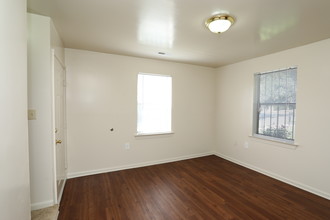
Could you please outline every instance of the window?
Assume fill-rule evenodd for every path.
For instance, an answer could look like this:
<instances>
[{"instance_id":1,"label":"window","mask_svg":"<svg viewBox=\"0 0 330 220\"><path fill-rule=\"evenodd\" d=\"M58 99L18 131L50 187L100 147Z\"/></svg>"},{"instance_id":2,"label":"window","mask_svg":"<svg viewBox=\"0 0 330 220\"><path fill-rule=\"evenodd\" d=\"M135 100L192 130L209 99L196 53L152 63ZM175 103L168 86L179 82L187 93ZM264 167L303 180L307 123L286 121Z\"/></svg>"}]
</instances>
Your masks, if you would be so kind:
<instances>
[{"instance_id":1,"label":"window","mask_svg":"<svg viewBox=\"0 0 330 220\"><path fill-rule=\"evenodd\" d=\"M255 87L254 110L254 136L262 137L272 139L276 139L285 142L293 143L295 131L296 100L297 68L289 68L287 69L255 74Z\"/></svg>"},{"instance_id":2,"label":"window","mask_svg":"<svg viewBox=\"0 0 330 220\"><path fill-rule=\"evenodd\" d=\"M138 104L137 109L138 114L137 117L137 135L146 134L150 134L171 133L172 131L171 127L172 103L172 77L167 75L157 75L140 73L138 74L137 97Z\"/></svg>"}]
</instances>

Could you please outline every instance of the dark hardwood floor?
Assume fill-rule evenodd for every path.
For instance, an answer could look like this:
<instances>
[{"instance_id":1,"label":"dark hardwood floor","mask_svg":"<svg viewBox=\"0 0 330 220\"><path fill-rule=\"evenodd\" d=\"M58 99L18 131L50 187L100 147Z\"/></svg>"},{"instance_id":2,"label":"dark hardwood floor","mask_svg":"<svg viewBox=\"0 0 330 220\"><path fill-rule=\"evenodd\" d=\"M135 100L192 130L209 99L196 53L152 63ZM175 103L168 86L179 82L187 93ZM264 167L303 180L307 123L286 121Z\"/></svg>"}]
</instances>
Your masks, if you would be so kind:
<instances>
[{"instance_id":1,"label":"dark hardwood floor","mask_svg":"<svg viewBox=\"0 0 330 220\"><path fill-rule=\"evenodd\" d=\"M60 207L59 220L99 220L108 219L137 220L156 220L197 219L210 220L215 219L219 220L224 219L269 219L273 220L280 219L297 219L301 220L330 219L330 201L248 169L215 156L208 156L199 158L164 164L77 178L69 179L66 184Z\"/></svg>"}]
</instances>

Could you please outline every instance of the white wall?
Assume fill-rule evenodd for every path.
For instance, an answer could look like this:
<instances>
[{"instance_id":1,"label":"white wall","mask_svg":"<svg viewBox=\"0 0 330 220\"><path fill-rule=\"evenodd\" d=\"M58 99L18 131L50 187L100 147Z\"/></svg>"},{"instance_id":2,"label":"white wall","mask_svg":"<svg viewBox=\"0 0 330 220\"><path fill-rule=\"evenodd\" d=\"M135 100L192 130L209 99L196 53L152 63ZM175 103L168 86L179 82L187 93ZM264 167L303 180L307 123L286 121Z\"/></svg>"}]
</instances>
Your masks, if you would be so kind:
<instances>
[{"instance_id":1,"label":"white wall","mask_svg":"<svg viewBox=\"0 0 330 220\"><path fill-rule=\"evenodd\" d=\"M64 46L61 38L57 31L57 29L51 19L50 21L50 39L51 47L54 51L56 56L62 63L63 64L65 64L65 55Z\"/></svg>"},{"instance_id":2,"label":"white wall","mask_svg":"<svg viewBox=\"0 0 330 220\"><path fill-rule=\"evenodd\" d=\"M330 39L322 41L270 55L249 60L217 69L217 153L224 157L271 175L328 198L330 198L330 116L329 112L330 106L330 83ZM267 141L263 141L249 137L252 133L252 120L254 77L254 73L273 70L291 66L298 66L296 142L300 145L295 149L284 148L285 145L277 144ZM249 148L243 148L244 142L248 142Z\"/></svg>"},{"instance_id":3,"label":"white wall","mask_svg":"<svg viewBox=\"0 0 330 220\"><path fill-rule=\"evenodd\" d=\"M36 120L29 120L29 137L30 159L31 193L31 199L32 207L41 203L53 204L53 166L50 162L52 158L52 117L52 92L51 88L52 82L52 78L50 73L51 69L50 49L50 18L32 14L28 14L28 26L29 30L28 47L28 109L36 109Z\"/></svg>"},{"instance_id":4,"label":"white wall","mask_svg":"<svg viewBox=\"0 0 330 220\"><path fill-rule=\"evenodd\" d=\"M160 162L204 154L213 151L215 143L215 72L213 68L207 68L198 66L123 56L84 51L80 50L66 49L67 82L68 156L69 177L76 176ZM173 78L173 129L176 134L163 136L145 137L135 137L136 129L136 108L137 96L136 92L137 74L140 72L162 74L171 74ZM131 144L131 150L125 150L123 146L127 141ZM114 127L113 133L109 130Z\"/></svg>"},{"instance_id":5,"label":"white wall","mask_svg":"<svg viewBox=\"0 0 330 220\"><path fill-rule=\"evenodd\" d=\"M53 90L52 65L51 61L52 57L51 49L55 49L55 53L64 60L64 51L62 43L50 18L48 17L32 14L28 14L28 28L29 32L28 43L28 109L36 109L36 120L29 120L29 137L30 159L31 197L32 209L37 209L46 207L54 204L54 159L53 150L54 140L53 136L54 132L53 123Z\"/></svg>"},{"instance_id":6,"label":"white wall","mask_svg":"<svg viewBox=\"0 0 330 220\"><path fill-rule=\"evenodd\" d=\"M1 176L0 185L0 207L1 219L20 220L26 220L30 219L30 202L28 150L27 100L27 72L26 55L27 51L26 46L26 1L21 0L19 1L6 0L0 2L0 26L2 30L0 36L0 111L0 172Z\"/></svg>"}]
</instances>

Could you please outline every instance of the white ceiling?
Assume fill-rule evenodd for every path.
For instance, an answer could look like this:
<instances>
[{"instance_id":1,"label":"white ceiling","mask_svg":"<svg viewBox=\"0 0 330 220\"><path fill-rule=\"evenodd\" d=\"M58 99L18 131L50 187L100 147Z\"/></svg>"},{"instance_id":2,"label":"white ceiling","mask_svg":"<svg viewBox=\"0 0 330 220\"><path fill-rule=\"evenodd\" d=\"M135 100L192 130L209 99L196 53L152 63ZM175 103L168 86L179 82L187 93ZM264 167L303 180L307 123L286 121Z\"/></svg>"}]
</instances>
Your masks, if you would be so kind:
<instances>
[{"instance_id":1,"label":"white ceiling","mask_svg":"<svg viewBox=\"0 0 330 220\"><path fill-rule=\"evenodd\" d=\"M330 0L28 0L28 11L39 14L50 16L59 32L66 47L115 54L158 59L216 67L268 54L325 39L330 38ZM236 22L229 31L222 34L214 34L207 30L204 24L205 20L211 16L223 12L228 13L236 18ZM166 55L159 55L158 52L164 52Z\"/></svg>"}]
</instances>

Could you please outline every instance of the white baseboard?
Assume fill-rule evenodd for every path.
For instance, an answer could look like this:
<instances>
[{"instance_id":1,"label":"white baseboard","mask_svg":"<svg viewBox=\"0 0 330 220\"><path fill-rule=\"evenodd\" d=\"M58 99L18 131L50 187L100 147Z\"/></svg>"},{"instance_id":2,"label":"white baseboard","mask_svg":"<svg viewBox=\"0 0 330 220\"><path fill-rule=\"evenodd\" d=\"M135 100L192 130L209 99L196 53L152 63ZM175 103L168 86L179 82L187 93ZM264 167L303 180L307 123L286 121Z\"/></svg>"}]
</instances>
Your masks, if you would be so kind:
<instances>
[{"instance_id":1,"label":"white baseboard","mask_svg":"<svg viewBox=\"0 0 330 220\"><path fill-rule=\"evenodd\" d=\"M60 201L62 197L64 189L65 183L66 183L66 179L65 179L63 184L64 184L63 188L62 189L59 197L57 203L54 203L56 202L52 200L36 203L32 203L31 206L31 211L37 210L50 207L60 203Z\"/></svg>"},{"instance_id":2,"label":"white baseboard","mask_svg":"<svg viewBox=\"0 0 330 220\"><path fill-rule=\"evenodd\" d=\"M242 162L238 160L216 152L214 152L214 156L215 155L222 158L227 160L245 167L250 169L268 176L288 184L296 187L314 194L324 198L330 200L330 194L314 188L304 184L281 176L275 173L273 173L255 166Z\"/></svg>"},{"instance_id":3,"label":"white baseboard","mask_svg":"<svg viewBox=\"0 0 330 220\"><path fill-rule=\"evenodd\" d=\"M145 162L121 166L114 167L102 169L94 170L79 172L68 173L68 179L85 176L103 173L111 172L116 171L129 169L142 167L160 164L178 161L206 156L213 155L213 152L206 152L208 153L193 154L191 155L178 157L165 159L161 160Z\"/></svg>"},{"instance_id":4,"label":"white baseboard","mask_svg":"<svg viewBox=\"0 0 330 220\"><path fill-rule=\"evenodd\" d=\"M46 201L37 203L32 203L31 206L31 211L37 210L53 206L54 205L54 201L52 200L48 200L50 201Z\"/></svg>"}]
</instances>

